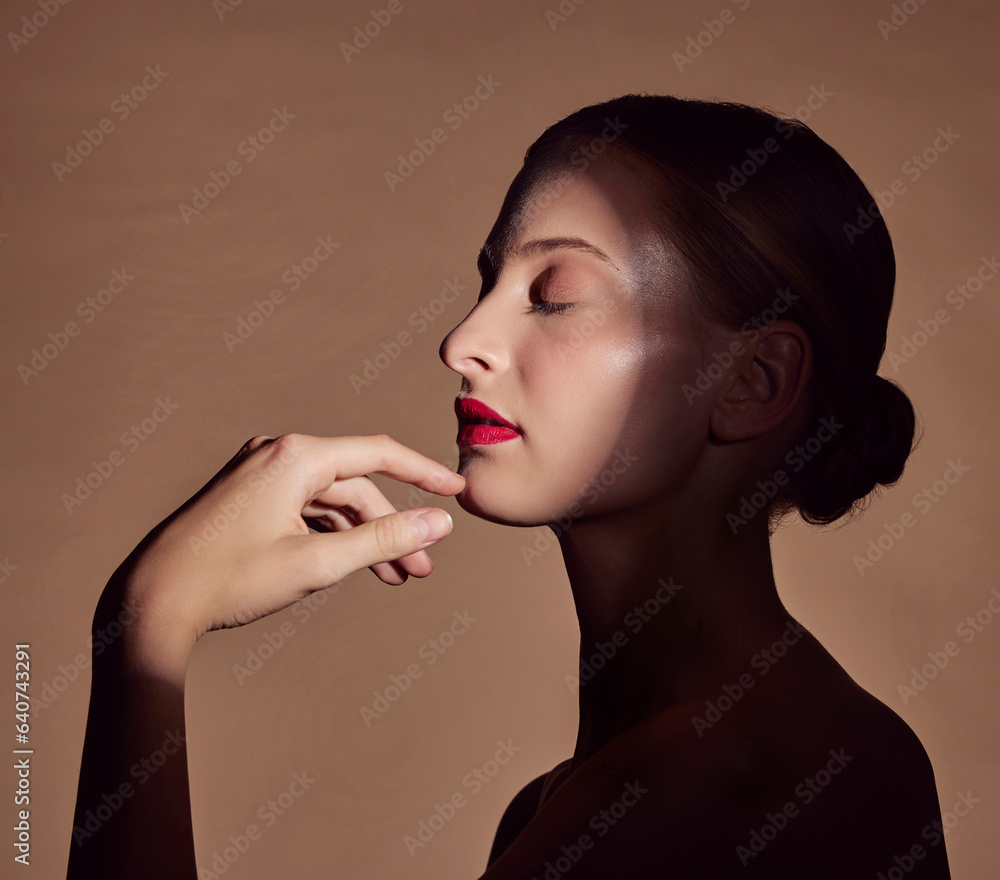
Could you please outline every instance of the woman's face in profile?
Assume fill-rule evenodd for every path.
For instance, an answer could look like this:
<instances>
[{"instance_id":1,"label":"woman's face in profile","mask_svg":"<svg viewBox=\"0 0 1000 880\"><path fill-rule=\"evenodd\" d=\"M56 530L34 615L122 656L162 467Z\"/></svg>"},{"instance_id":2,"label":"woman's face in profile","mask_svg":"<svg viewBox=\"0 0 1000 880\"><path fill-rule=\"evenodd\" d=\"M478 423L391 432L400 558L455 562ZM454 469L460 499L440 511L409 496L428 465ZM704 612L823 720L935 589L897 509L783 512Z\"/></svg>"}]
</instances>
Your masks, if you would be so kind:
<instances>
[{"instance_id":1,"label":"woman's face in profile","mask_svg":"<svg viewBox=\"0 0 1000 880\"><path fill-rule=\"evenodd\" d=\"M621 165L606 161L535 187L520 217L499 220L488 239L480 269L485 280L478 304L441 344L444 363L463 377L460 397L481 401L518 429L501 442L482 443L489 431L461 429L467 424L459 417L460 472L469 482L458 498L463 509L491 521L530 526L609 511L676 490L693 469L707 437L709 416L704 395L689 404L682 391L703 364L705 322L694 315L679 258L668 250L641 209L646 197L640 181ZM505 230L509 230L509 248L500 252Z\"/></svg>"}]
</instances>

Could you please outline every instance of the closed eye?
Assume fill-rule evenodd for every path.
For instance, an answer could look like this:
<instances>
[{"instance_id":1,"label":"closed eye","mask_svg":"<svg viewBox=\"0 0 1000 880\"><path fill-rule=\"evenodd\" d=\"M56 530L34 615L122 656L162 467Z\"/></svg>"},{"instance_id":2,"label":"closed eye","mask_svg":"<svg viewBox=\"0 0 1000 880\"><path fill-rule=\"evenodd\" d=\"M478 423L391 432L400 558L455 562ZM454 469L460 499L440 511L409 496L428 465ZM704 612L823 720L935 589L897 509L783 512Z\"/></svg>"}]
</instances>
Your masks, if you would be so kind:
<instances>
[{"instance_id":1,"label":"closed eye","mask_svg":"<svg viewBox=\"0 0 1000 880\"><path fill-rule=\"evenodd\" d=\"M555 314L563 312L577 305L571 302L552 302L542 300L531 304L531 310L536 313L543 314Z\"/></svg>"},{"instance_id":2,"label":"closed eye","mask_svg":"<svg viewBox=\"0 0 1000 880\"><path fill-rule=\"evenodd\" d=\"M542 273L531 287L529 294L532 312L545 315L562 313L573 307L576 303L563 301L551 301L542 298L541 294L550 287L550 282L553 272L553 267L549 267Z\"/></svg>"}]
</instances>

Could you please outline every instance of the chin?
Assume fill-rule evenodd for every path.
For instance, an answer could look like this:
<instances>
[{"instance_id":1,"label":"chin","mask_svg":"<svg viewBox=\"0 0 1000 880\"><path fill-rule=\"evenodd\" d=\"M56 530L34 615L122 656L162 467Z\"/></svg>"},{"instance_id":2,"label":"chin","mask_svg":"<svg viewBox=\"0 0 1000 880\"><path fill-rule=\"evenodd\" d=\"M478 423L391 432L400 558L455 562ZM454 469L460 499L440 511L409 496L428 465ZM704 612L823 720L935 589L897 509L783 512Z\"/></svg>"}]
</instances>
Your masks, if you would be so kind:
<instances>
[{"instance_id":1,"label":"chin","mask_svg":"<svg viewBox=\"0 0 1000 880\"><path fill-rule=\"evenodd\" d=\"M456 501L463 510L486 521L514 527L529 528L549 525L559 519L559 512L538 505L538 487L524 486L509 478L500 478L484 473L481 468L482 462L477 463L463 458L458 472L468 480L465 489L456 496ZM529 499L536 503L528 504Z\"/></svg>"},{"instance_id":2,"label":"chin","mask_svg":"<svg viewBox=\"0 0 1000 880\"><path fill-rule=\"evenodd\" d=\"M521 526L525 524L511 519L509 513L502 512L479 497L467 487L456 498L460 507L467 512L481 519L498 524L512 526Z\"/></svg>"},{"instance_id":3,"label":"chin","mask_svg":"<svg viewBox=\"0 0 1000 880\"><path fill-rule=\"evenodd\" d=\"M524 521L515 505L508 504L506 499L499 498L497 493L477 484L475 478L469 476L460 469L460 473L467 478L466 488L456 496L456 501L463 510L477 517L497 524L522 527L541 524Z\"/></svg>"}]
</instances>

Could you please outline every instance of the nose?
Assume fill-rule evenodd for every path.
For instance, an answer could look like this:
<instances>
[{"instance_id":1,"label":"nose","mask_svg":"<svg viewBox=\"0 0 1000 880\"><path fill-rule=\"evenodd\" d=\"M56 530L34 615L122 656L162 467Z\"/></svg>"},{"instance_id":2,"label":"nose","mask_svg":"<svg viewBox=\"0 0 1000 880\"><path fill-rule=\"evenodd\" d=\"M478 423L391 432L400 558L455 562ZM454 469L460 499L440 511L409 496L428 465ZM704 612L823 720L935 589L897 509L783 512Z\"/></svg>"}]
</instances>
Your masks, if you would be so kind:
<instances>
[{"instance_id":1,"label":"nose","mask_svg":"<svg viewBox=\"0 0 1000 880\"><path fill-rule=\"evenodd\" d=\"M500 299L495 292L479 301L463 321L447 334L439 348L439 356L445 365L465 378L469 378L477 373L490 372L503 372L509 363L509 340L504 332L498 309Z\"/></svg>"}]
</instances>

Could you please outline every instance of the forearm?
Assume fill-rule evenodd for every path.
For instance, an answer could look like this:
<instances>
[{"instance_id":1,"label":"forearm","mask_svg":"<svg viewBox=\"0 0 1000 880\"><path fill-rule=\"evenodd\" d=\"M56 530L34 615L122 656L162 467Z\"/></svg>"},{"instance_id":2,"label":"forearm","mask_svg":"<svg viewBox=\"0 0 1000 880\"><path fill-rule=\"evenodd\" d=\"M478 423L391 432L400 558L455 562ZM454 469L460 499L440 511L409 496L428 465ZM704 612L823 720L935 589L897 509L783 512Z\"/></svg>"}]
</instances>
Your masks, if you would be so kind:
<instances>
[{"instance_id":1,"label":"forearm","mask_svg":"<svg viewBox=\"0 0 1000 880\"><path fill-rule=\"evenodd\" d=\"M194 496L149 533L117 570L103 593L94 617L95 635L103 630L112 637L95 643L91 697L69 861L69 880L196 879L185 740L184 679L188 659L197 639L209 630L240 626L274 612L367 566L387 583L398 584L410 574L423 578L434 568L425 550L448 534L452 524L447 512L432 507L398 512L366 476L376 472L440 495L456 495L465 485L464 478L386 436L320 438L291 434L276 438L254 437ZM240 514L239 528L220 529L206 540L206 525L233 509ZM306 519L330 533L311 533ZM124 609L129 621L123 626L116 624Z\"/></svg>"},{"instance_id":2,"label":"forearm","mask_svg":"<svg viewBox=\"0 0 1000 880\"><path fill-rule=\"evenodd\" d=\"M148 630L157 625L135 612L116 638L95 643L91 695L69 859L68 880L144 878L195 879L196 871L187 769L184 709L184 673L191 646L175 635L165 639L167 627L159 626L161 638ZM121 606L118 592L111 590L103 597L95 618L95 630L111 617L110 611Z\"/></svg>"}]
</instances>

